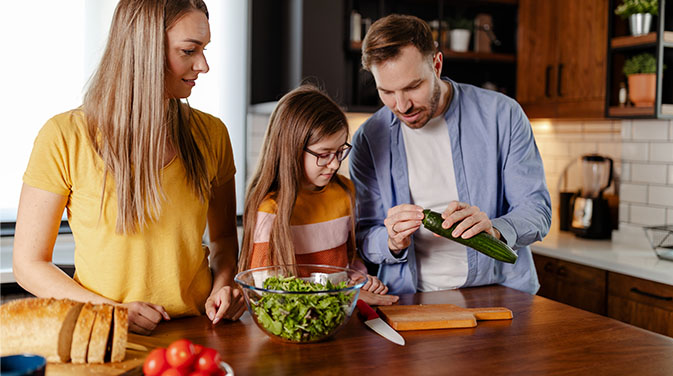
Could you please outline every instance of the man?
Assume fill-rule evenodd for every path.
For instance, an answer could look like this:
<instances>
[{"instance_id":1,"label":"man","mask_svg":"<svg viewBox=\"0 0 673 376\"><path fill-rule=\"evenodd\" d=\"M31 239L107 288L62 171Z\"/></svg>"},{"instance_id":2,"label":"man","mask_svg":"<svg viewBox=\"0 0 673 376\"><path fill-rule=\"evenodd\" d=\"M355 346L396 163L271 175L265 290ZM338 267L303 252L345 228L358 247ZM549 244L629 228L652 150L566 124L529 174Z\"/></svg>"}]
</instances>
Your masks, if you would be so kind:
<instances>
[{"instance_id":1,"label":"man","mask_svg":"<svg viewBox=\"0 0 673 376\"><path fill-rule=\"evenodd\" d=\"M550 229L551 207L542 164L528 119L515 101L501 94L440 78L443 60L441 52L436 51L430 28L424 21L412 16L390 15L375 22L367 33L362 46L362 65L373 74L379 95L385 106L364 123L354 136L349 168L357 193L357 241L363 255L371 263L380 264L379 277L396 294L492 284L500 284L534 294L539 287L529 244L542 239ZM445 229L460 221L453 235L469 238L483 231L503 240L519 254L516 264L505 264L452 241L435 236L421 225L423 208L442 212Z\"/></svg>"}]
</instances>

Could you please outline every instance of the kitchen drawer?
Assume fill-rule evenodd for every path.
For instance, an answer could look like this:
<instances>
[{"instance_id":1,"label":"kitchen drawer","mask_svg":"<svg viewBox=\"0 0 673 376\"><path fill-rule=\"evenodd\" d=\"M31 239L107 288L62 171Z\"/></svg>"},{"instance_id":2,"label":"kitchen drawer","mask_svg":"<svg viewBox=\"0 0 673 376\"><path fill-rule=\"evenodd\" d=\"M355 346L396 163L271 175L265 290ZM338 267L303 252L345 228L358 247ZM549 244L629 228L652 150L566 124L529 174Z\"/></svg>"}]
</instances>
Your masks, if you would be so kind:
<instances>
[{"instance_id":1,"label":"kitchen drawer","mask_svg":"<svg viewBox=\"0 0 673 376\"><path fill-rule=\"evenodd\" d=\"M545 256L534 254L534 261L541 286L538 295L598 314L606 315L606 291L607 271Z\"/></svg>"},{"instance_id":2,"label":"kitchen drawer","mask_svg":"<svg viewBox=\"0 0 673 376\"><path fill-rule=\"evenodd\" d=\"M659 333L673 337L673 286L645 280L616 273L608 272L608 316L633 325Z\"/></svg>"}]
</instances>

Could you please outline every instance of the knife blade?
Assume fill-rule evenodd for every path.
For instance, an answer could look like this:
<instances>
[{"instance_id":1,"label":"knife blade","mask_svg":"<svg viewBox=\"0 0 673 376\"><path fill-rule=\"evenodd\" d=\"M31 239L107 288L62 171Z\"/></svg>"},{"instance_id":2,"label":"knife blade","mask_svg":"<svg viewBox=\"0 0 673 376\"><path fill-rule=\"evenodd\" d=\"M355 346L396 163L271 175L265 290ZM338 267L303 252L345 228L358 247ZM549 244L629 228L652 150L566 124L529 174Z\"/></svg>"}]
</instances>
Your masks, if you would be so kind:
<instances>
[{"instance_id":1,"label":"knife blade","mask_svg":"<svg viewBox=\"0 0 673 376\"><path fill-rule=\"evenodd\" d=\"M362 300L358 299L356 304L360 314L364 316L365 320L364 323L378 334L390 341L401 346L405 346L405 341L403 337L378 316L375 310Z\"/></svg>"}]
</instances>

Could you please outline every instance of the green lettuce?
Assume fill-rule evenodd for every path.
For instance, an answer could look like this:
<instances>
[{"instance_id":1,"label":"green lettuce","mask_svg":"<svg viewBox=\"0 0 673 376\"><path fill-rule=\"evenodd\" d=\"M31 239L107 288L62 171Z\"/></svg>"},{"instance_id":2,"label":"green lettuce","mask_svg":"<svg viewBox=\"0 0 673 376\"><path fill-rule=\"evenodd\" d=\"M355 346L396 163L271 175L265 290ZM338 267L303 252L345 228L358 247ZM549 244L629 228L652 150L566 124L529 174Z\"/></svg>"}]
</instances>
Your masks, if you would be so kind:
<instances>
[{"instance_id":1,"label":"green lettuce","mask_svg":"<svg viewBox=\"0 0 673 376\"><path fill-rule=\"evenodd\" d=\"M252 307L257 317L258 322L269 332L288 340L296 342L307 342L321 339L345 322L348 308L355 292L346 293L340 292L336 293L298 294L286 294L264 293L258 302L253 302ZM264 282L265 289L293 292L306 292L344 289L348 287L346 282L340 282L335 285L328 280L325 285L307 281L293 277L276 276L267 278Z\"/></svg>"}]
</instances>

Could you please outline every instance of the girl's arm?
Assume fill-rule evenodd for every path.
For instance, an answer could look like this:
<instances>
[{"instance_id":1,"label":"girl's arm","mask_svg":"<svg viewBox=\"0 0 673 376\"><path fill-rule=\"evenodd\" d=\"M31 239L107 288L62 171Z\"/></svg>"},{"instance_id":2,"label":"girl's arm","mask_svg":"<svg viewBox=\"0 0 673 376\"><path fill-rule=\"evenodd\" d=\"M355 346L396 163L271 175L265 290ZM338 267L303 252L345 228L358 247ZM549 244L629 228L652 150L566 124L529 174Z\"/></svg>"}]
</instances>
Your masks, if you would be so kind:
<instances>
[{"instance_id":1,"label":"girl's arm","mask_svg":"<svg viewBox=\"0 0 673 376\"><path fill-rule=\"evenodd\" d=\"M27 291L38 297L51 297L59 299L65 298L85 302L114 304L118 303L92 292L80 285L52 263L53 249L58 232L60 222L68 197L53 193L24 184L21 193L17 217L13 251L13 271L16 281ZM161 306L140 302L124 304L129 310L129 324L132 331L145 334L150 333L162 318L169 319L168 315Z\"/></svg>"},{"instance_id":2,"label":"girl's arm","mask_svg":"<svg viewBox=\"0 0 673 376\"><path fill-rule=\"evenodd\" d=\"M210 264L213 274L213 284L210 295L205 304L206 313L215 325L221 318L236 320L245 312L245 305L241 290L235 287L234 278L237 267L238 245L236 216L235 179L233 178L219 187L213 187L208 212L208 224L210 243Z\"/></svg>"}]
</instances>

